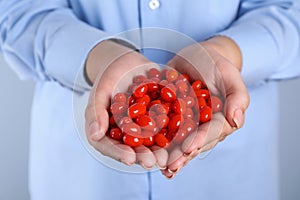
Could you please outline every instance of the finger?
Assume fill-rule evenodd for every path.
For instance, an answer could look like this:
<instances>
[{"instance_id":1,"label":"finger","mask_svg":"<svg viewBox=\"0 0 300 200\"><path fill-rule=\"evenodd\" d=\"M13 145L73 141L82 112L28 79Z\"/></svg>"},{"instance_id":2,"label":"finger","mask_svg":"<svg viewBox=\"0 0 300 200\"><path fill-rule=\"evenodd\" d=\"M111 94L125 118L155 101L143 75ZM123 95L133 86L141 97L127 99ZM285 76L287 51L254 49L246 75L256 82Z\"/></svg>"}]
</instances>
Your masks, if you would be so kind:
<instances>
[{"instance_id":1,"label":"finger","mask_svg":"<svg viewBox=\"0 0 300 200\"><path fill-rule=\"evenodd\" d=\"M195 150L199 149L203 146L209 143L214 140L215 140L219 138L224 135L222 134L227 134L231 133L234 129L227 124L224 116L222 113L215 113L212 117L211 121L200 125L198 128L197 132L194 132L187 137L182 144L181 148L182 148L183 153L188 155Z\"/></svg>"},{"instance_id":2,"label":"finger","mask_svg":"<svg viewBox=\"0 0 300 200\"><path fill-rule=\"evenodd\" d=\"M96 103L92 102L90 102L87 106L85 112L85 131L87 135L88 138L95 141L99 141L105 134L108 129L109 123L108 125L109 120L109 116L106 107L100 105L96 106Z\"/></svg>"},{"instance_id":3,"label":"finger","mask_svg":"<svg viewBox=\"0 0 300 200\"><path fill-rule=\"evenodd\" d=\"M94 86L90 94L88 104L85 111L85 130L87 134L88 137L95 141L98 141L104 136L108 129L109 123L109 115L107 110L109 106L110 102L111 94L112 89L110 89L111 85L111 81L104 79L106 78L101 79L101 77L94 85Z\"/></svg>"},{"instance_id":4,"label":"finger","mask_svg":"<svg viewBox=\"0 0 300 200\"><path fill-rule=\"evenodd\" d=\"M226 117L231 126L238 128L242 127L244 123L244 113L247 108L249 104L250 100L248 92L240 74L239 70L233 66L229 61L225 60L225 58L220 58L216 63L221 75L224 86L225 96L226 101L225 102L225 106L224 110L225 110Z\"/></svg>"},{"instance_id":5,"label":"finger","mask_svg":"<svg viewBox=\"0 0 300 200\"><path fill-rule=\"evenodd\" d=\"M169 157L168 154L167 150L158 146L154 145L155 146L151 146L150 149L151 149L153 153L156 158L157 163L157 167L160 169L165 169L167 165L168 157Z\"/></svg>"},{"instance_id":6,"label":"finger","mask_svg":"<svg viewBox=\"0 0 300 200\"><path fill-rule=\"evenodd\" d=\"M173 173L177 173L183 166L183 165L187 159L187 158L183 153L180 146L175 146L170 153L169 159L167 164L167 168L169 172Z\"/></svg>"},{"instance_id":7,"label":"finger","mask_svg":"<svg viewBox=\"0 0 300 200\"><path fill-rule=\"evenodd\" d=\"M166 178L170 179L174 178L176 174L169 171L167 170L169 169L163 169L165 170L161 170L161 172Z\"/></svg>"},{"instance_id":8,"label":"finger","mask_svg":"<svg viewBox=\"0 0 300 200\"><path fill-rule=\"evenodd\" d=\"M127 165L131 165L135 163L136 161L136 154L134 150L130 147L128 145L122 144L118 141L105 136L101 140L96 142L94 141L90 141L91 145L97 150L104 155L110 157Z\"/></svg>"},{"instance_id":9,"label":"finger","mask_svg":"<svg viewBox=\"0 0 300 200\"><path fill-rule=\"evenodd\" d=\"M135 147L134 149L136 153L136 162L140 164L143 168L147 169L151 169L156 163L156 158L150 149L143 145L141 146Z\"/></svg>"}]
</instances>

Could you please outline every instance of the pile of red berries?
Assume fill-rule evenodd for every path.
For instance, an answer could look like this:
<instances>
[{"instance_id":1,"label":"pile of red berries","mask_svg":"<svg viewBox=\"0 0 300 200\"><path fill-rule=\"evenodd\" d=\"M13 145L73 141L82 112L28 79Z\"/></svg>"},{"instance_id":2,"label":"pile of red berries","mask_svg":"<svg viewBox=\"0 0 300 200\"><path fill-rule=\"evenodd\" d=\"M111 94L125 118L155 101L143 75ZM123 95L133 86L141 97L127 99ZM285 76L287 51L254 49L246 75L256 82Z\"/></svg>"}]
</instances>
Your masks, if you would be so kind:
<instances>
[{"instance_id":1,"label":"pile of red berries","mask_svg":"<svg viewBox=\"0 0 300 200\"><path fill-rule=\"evenodd\" d=\"M142 75L134 76L132 84L128 87L128 91L123 93L118 93L113 96L110 108L110 120L109 118L110 127L107 134L112 138L120 141L132 147L136 147L142 145L148 146L157 145L161 147L167 147L171 142L180 143L202 123L205 123L211 120L212 113L219 112L222 110L223 104L219 97L215 96L211 96L209 91L205 84L200 80L191 81L187 74L180 74L174 69L164 69L161 71L155 68L152 68L147 72L147 76Z\"/></svg>"}]
</instances>

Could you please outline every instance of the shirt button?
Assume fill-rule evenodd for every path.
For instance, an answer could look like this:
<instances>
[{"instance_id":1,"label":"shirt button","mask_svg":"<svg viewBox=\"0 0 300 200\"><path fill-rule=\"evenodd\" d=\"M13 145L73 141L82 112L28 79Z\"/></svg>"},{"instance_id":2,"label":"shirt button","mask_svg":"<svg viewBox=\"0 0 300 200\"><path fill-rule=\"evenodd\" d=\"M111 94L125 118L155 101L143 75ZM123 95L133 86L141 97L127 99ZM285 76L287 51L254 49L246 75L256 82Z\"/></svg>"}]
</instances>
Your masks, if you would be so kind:
<instances>
[{"instance_id":1,"label":"shirt button","mask_svg":"<svg viewBox=\"0 0 300 200\"><path fill-rule=\"evenodd\" d=\"M152 10L156 10L158 7L159 9L160 3L158 0L151 0L148 5L149 5L150 9Z\"/></svg>"}]
</instances>

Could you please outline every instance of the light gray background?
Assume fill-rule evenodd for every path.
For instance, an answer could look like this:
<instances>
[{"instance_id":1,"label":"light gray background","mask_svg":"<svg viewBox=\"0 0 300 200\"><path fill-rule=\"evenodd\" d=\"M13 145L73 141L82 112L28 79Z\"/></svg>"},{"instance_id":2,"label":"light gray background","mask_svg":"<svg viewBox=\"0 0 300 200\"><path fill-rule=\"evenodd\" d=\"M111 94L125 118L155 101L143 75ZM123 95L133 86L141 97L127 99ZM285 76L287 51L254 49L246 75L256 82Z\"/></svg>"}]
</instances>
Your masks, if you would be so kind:
<instances>
[{"instance_id":1,"label":"light gray background","mask_svg":"<svg viewBox=\"0 0 300 200\"><path fill-rule=\"evenodd\" d=\"M17 77L7 65L0 55L0 88L1 92L0 105L0 192L0 200L29 200L29 194L27 186L28 158L30 120L30 110L33 93L34 84L30 81L20 81ZM287 81L280 83L281 109L281 125L280 148L280 154L281 200L300 200L300 155L299 157L300 148L299 144L300 138L299 123L300 125L300 94L299 90L300 86L300 79L297 80Z\"/></svg>"}]
</instances>

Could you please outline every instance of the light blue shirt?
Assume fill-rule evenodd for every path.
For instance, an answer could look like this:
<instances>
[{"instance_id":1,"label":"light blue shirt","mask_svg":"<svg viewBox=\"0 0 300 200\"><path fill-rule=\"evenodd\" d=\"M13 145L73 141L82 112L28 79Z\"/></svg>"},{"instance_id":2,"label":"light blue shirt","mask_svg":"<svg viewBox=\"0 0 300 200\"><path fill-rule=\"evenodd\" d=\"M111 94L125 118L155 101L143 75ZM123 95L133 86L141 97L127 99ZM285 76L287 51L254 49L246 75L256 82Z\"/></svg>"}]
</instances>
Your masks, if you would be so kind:
<instances>
[{"instance_id":1,"label":"light blue shirt","mask_svg":"<svg viewBox=\"0 0 300 200\"><path fill-rule=\"evenodd\" d=\"M91 200L102 199L154 199L203 199L218 200L222 199L243 200L253 199L274 200L278 199L278 148L277 144L278 130L278 105L276 80L294 78L300 74L300 22L299 1L269 0L264 1L248 0L241 1L235 0L220 1L216 0L203 1L199 0L158 0L159 4L149 4L150 0L109 0L105 1L71 0L54 0L50 1L34 0L0 0L0 51L22 79L33 79L37 81L35 97L33 102L30 147L30 167L29 176L31 196L33 200L87 199ZM87 55L94 45L123 31L145 27L160 27L182 32L197 41L201 41L215 35L224 35L233 39L239 46L243 55L242 75L250 93L251 103L246 115L246 122L244 128L236 132L221 143L204 159L195 158L172 180L165 179L158 171L136 174L120 172L107 167L97 161L88 153L79 140L73 119L72 100L73 90L80 93L89 89L81 71ZM151 51L144 51L146 56L155 61L163 63L169 59L170 55L159 56ZM78 83L74 84L77 73L80 74Z\"/></svg>"}]
</instances>

